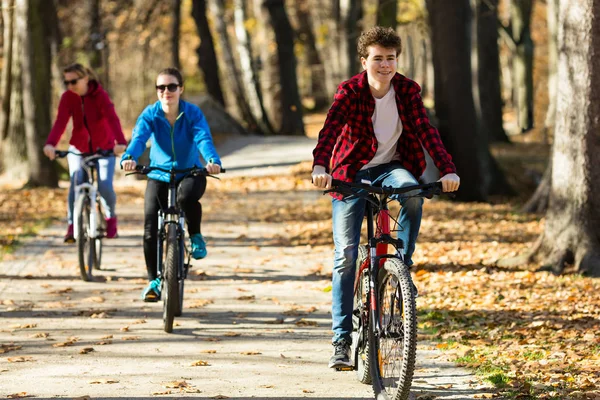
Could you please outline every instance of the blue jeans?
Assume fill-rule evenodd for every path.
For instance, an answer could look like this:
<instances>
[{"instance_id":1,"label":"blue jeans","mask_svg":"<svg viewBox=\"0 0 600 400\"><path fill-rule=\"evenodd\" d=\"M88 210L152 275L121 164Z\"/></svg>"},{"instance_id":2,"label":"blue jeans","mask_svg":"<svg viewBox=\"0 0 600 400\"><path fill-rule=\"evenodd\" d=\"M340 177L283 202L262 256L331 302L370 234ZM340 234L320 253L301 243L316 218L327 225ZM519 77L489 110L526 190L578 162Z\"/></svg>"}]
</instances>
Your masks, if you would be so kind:
<instances>
[{"instance_id":1,"label":"blue jeans","mask_svg":"<svg viewBox=\"0 0 600 400\"><path fill-rule=\"evenodd\" d=\"M104 200L105 204L105 217L110 218L116 216L115 212L116 202L116 194L113 187L113 179L115 167L115 157L110 157L100 158L97 162L97 175L98 187L100 194ZM86 172L81 166L81 156L73 154L68 154L67 158L69 167L70 183L68 198L68 224L73 224L73 211L75 199L75 187L86 180Z\"/></svg>"},{"instance_id":2,"label":"blue jeans","mask_svg":"<svg viewBox=\"0 0 600 400\"><path fill-rule=\"evenodd\" d=\"M332 279L332 328L334 335L332 341L335 342L343 339L351 343L353 301L356 260L358 256L358 247L360 243L361 227L365 211L366 200L361 198L351 198L342 200L333 199L332 204L334 252L334 259ZM412 255L414 251L422 216L423 198L400 199L401 207L397 237L404 242L403 257L407 266L412 265ZM417 180L405 169L401 167L399 163L390 163L363 170L358 172L355 182L365 179L371 181L373 185L379 186L404 187L418 184Z\"/></svg>"}]
</instances>

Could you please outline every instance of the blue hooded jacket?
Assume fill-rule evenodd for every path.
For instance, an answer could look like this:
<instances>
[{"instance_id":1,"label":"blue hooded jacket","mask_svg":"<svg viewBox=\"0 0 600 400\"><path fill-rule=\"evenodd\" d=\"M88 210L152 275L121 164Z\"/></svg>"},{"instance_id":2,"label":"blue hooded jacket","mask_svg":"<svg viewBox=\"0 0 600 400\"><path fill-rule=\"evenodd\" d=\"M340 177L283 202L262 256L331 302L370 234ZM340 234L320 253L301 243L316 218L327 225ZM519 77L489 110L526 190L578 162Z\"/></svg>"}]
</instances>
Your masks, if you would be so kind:
<instances>
[{"instance_id":1,"label":"blue hooded jacket","mask_svg":"<svg viewBox=\"0 0 600 400\"><path fill-rule=\"evenodd\" d=\"M150 165L166 169L186 169L194 166L201 167L200 154L205 161L221 165L220 159L215 149L209 127L203 113L198 106L180 99L179 104L179 114L172 128L164 113L160 101L146 107L139 117L133 130L132 138L121 160L131 159L137 161L138 157L145 151L147 140L151 138ZM165 182L169 182L169 174L158 171L153 171L148 174L149 178ZM179 174L178 179L183 175Z\"/></svg>"}]
</instances>

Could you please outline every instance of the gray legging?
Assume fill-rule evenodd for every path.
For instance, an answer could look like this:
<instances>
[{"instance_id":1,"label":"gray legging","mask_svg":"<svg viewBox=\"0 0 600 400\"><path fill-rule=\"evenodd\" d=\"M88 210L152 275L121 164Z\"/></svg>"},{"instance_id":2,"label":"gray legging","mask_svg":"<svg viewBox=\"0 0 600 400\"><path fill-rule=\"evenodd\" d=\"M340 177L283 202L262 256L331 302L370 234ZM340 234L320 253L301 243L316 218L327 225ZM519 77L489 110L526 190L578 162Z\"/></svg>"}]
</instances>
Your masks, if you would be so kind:
<instances>
[{"instance_id":1,"label":"gray legging","mask_svg":"<svg viewBox=\"0 0 600 400\"><path fill-rule=\"evenodd\" d=\"M116 195L113 186L113 179L115 167L115 157L111 156L98 159L97 166L97 175L99 192L105 201L106 209L105 208L106 217L109 218L116 216L115 210L116 202ZM81 166L81 162L82 158L78 155L69 153L67 157L69 167L70 183L68 198L68 223L73 224L73 211L75 199L75 186L79 183L85 181L85 171ZM77 151L71 145L70 151Z\"/></svg>"}]
</instances>

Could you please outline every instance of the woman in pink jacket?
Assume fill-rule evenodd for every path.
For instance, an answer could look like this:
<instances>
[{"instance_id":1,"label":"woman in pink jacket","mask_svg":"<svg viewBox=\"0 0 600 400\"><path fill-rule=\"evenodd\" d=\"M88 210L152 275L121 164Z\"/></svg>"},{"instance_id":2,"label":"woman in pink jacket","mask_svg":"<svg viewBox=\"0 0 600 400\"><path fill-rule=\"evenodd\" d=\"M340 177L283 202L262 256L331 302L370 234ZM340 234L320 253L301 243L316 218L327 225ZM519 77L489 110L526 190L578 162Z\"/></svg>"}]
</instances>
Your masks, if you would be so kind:
<instances>
[{"instance_id":1,"label":"woman in pink jacket","mask_svg":"<svg viewBox=\"0 0 600 400\"><path fill-rule=\"evenodd\" d=\"M114 106L107 93L102 87L91 70L79 64L72 64L63 69L64 83L67 90L63 94L59 102L57 117L44 147L43 151L51 160L55 158L55 148L66 128L68 122L72 118L72 132L69 150L78 153L88 153L100 150L112 150L117 155L125 150L127 142L123 134L119 119L115 112ZM100 193L106 202L107 226L106 237L113 238L117 236L117 217L115 212L116 196L113 187L113 178L115 166L115 156L98 159L98 184ZM74 187L84 179L84 171L81 167L81 156L74 154L68 154L69 175L71 181L68 198L68 229L65 238L65 242L70 243L74 242L73 225Z\"/></svg>"}]
</instances>

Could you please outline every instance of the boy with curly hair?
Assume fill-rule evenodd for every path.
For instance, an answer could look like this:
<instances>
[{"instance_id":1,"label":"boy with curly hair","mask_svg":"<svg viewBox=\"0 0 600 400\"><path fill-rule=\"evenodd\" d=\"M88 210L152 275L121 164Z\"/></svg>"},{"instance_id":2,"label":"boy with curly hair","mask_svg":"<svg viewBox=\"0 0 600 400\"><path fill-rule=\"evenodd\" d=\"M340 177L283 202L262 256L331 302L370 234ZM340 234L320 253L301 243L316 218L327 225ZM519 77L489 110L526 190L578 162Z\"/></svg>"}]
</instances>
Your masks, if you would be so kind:
<instances>
[{"instance_id":1,"label":"boy with curly hair","mask_svg":"<svg viewBox=\"0 0 600 400\"><path fill-rule=\"evenodd\" d=\"M330 188L332 178L349 182L359 182L364 179L371 181L373 185L404 187L416 184L427 166L423 147L427 150L441 174L441 181L445 192L456 191L460 184L456 169L442 142L437 129L430 124L420 94L420 86L397 72L397 58L401 52L401 39L393 29L376 26L362 33L358 42L358 51L364 71L339 85L314 151L312 178L314 185L323 189ZM361 198L342 199L338 194L332 194L333 239L335 248L332 281L332 323L334 352L329 362L330 368L353 365L349 357L351 342L354 279L361 229L365 208L365 200ZM423 199L419 198L402 199L398 236L405 244L402 256L406 265L410 267L421 220Z\"/></svg>"}]
</instances>

